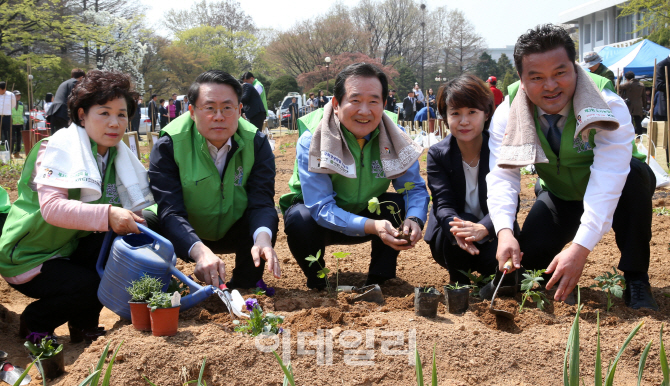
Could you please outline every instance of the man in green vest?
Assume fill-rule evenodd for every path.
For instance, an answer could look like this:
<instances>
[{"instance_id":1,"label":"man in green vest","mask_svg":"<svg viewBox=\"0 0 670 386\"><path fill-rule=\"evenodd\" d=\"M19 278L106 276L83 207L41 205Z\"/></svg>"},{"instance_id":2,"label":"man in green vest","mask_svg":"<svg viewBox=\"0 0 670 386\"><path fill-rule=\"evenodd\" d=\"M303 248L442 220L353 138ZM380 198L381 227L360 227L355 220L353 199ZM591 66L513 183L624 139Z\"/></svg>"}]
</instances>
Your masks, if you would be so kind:
<instances>
[{"instance_id":1,"label":"man in green vest","mask_svg":"<svg viewBox=\"0 0 670 386\"><path fill-rule=\"evenodd\" d=\"M241 117L241 83L224 71L210 70L198 76L188 91L189 114L182 114L162 131L151 154L149 174L151 188L157 203L157 217L145 211L145 215L150 226L155 227L174 245L177 256L196 262L195 276L206 283L218 286L220 279L225 280L226 274L224 263L216 254L236 253L235 266L228 287L233 288L252 288L262 278L264 266L276 277L280 277L279 263L273 247L278 229L278 217L274 204L274 188L275 168L274 157L266 136Z\"/></svg>"},{"instance_id":2,"label":"man in green vest","mask_svg":"<svg viewBox=\"0 0 670 386\"><path fill-rule=\"evenodd\" d=\"M262 103L265 109L266 115L268 110L267 104L266 93L265 89L262 83L255 78L251 72L246 72L242 78L243 82L251 84L255 88L259 95L262 101Z\"/></svg>"},{"instance_id":3,"label":"man in green vest","mask_svg":"<svg viewBox=\"0 0 670 386\"><path fill-rule=\"evenodd\" d=\"M626 282L624 297L626 305L634 309L643 308L658 310L649 282L652 199L656 184L655 176L647 164L638 159L633 141L634 131L626 104L614 91L611 82L602 77L584 72L576 67L574 42L563 28L549 24L536 27L520 37L516 43L514 58L520 81L510 86L508 100L501 104L495 112L490 128L491 171L487 177L489 210L499 241L497 256L500 271L508 259L512 258L514 269L544 269L552 276L545 287L549 290L558 283L554 300L566 301L578 282L590 253L606 232L613 228L617 245L621 252L618 268L623 271ZM525 221L518 241L512 233L520 187L520 168L501 168L498 162L507 145L503 145L503 138L508 135L511 106L521 87L533 107L536 136L549 162L534 164L542 183L536 185L537 198ZM578 86L578 69L581 76L589 76L598 89L593 93L607 104L619 126L616 130L591 129L588 139L576 134L577 120L586 118L573 113L573 100L578 92L593 92ZM494 283L483 290L486 297L490 297ZM602 267L608 267L612 264L603 256ZM584 87L593 87L587 78Z\"/></svg>"},{"instance_id":4,"label":"man in green vest","mask_svg":"<svg viewBox=\"0 0 670 386\"><path fill-rule=\"evenodd\" d=\"M419 239L426 218L429 199L425 183L420 174L418 159L422 151L384 112L384 103L388 94L388 82L385 74L370 64L361 63L350 65L338 74L335 82L334 99L323 107L301 118L300 124L308 129L301 135L296 148L297 156L293 175L289 182L291 192L281 197L280 206L284 214L285 230L291 252L306 276L308 289L324 289L328 279L318 272L325 264L324 257L326 245L340 244L348 245L372 241L372 251L366 284L381 284L396 276L396 265L399 251L413 248ZM376 200L381 208L370 212L369 200ZM305 259L310 255L318 257L318 262L311 263ZM408 240L399 238L399 229L410 236ZM397 193L386 193L392 182Z\"/></svg>"},{"instance_id":5,"label":"man in green vest","mask_svg":"<svg viewBox=\"0 0 670 386\"><path fill-rule=\"evenodd\" d=\"M21 132L24 128L25 119L24 116L24 106L22 102L20 102L21 96L20 91L16 90L14 92L16 99L16 107L12 109L12 140L11 147L13 154L11 155L15 158L20 158L21 142L22 136Z\"/></svg>"},{"instance_id":6,"label":"man in green vest","mask_svg":"<svg viewBox=\"0 0 670 386\"><path fill-rule=\"evenodd\" d=\"M590 72L594 74L599 75L608 79L614 84L615 82L615 76L613 72L601 62L604 60L602 59L597 52L589 52L584 55L584 61L582 64L583 67L588 68Z\"/></svg>"}]
</instances>

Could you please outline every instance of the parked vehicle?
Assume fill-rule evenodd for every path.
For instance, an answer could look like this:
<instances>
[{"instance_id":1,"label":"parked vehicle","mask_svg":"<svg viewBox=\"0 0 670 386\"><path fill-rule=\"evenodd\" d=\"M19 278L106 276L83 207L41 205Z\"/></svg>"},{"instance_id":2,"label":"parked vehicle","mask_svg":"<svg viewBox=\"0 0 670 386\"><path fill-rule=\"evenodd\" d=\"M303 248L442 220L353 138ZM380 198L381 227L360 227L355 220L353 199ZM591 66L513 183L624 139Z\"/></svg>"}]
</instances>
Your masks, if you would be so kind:
<instances>
[{"instance_id":1,"label":"parked vehicle","mask_svg":"<svg viewBox=\"0 0 670 386\"><path fill-rule=\"evenodd\" d=\"M274 111L270 110L268 110L267 115L267 125L268 129L271 129L279 127L279 120L276 115Z\"/></svg>"}]
</instances>

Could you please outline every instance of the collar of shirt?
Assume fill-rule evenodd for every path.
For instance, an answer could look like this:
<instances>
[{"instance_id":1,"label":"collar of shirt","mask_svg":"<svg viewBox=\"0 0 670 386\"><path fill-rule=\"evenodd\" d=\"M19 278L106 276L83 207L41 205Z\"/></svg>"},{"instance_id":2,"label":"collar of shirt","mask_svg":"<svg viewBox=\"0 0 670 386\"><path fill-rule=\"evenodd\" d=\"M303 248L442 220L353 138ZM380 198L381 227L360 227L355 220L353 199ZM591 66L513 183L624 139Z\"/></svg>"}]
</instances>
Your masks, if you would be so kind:
<instances>
[{"instance_id":1,"label":"collar of shirt","mask_svg":"<svg viewBox=\"0 0 670 386\"><path fill-rule=\"evenodd\" d=\"M559 113L561 116L557 123L557 126L561 132L562 132L568 116L572 107L572 101L570 101ZM543 110L538 106L536 106L537 112L540 119L540 125L542 130L545 135L547 134L549 128L549 124L544 116L544 115L548 113Z\"/></svg>"},{"instance_id":2,"label":"collar of shirt","mask_svg":"<svg viewBox=\"0 0 670 386\"><path fill-rule=\"evenodd\" d=\"M109 150L110 152L109 148L108 150L104 156L103 156L98 153L96 153L96 158L97 164L101 173L101 176L104 180L104 177L106 170L108 160L109 156Z\"/></svg>"},{"instance_id":3,"label":"collar of shirt","mask_svg":"<svg viewBox=\"0 0 670 386\"><path fill-rule=\"evenodd\" d=\"M218 149L207 140L206 142L211 157L219 173L220 178L222 176L226 161L227 155L232 145L232 137L230 137L226 143L219 149Z\"/></svg>"}]
</instances>

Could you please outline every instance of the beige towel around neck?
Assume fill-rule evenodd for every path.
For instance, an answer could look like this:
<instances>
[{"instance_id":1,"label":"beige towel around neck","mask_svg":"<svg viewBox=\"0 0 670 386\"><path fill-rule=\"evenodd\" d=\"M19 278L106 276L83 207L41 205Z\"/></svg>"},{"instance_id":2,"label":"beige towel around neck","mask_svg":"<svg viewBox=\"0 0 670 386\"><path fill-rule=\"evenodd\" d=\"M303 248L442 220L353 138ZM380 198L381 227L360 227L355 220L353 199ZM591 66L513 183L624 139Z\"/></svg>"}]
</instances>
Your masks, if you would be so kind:
<instances>
[{"instance_id":1,"label":"beige towel around neck","mask_svg":"<svg viewBox=\"0 0 670 386\"><path fill-rule=\"evenodd\" d=\"M331 174L338 174L350 178L357 178L355 161L342 132L340 122L332 107L332 101L324 106L324 115L313 135L309 151L308 171L316 173ZM417 161L423 151L423 147L417 144L390 119L386 114L382 112L382 119L379 125L379 144L383 171L387 179L394 179L400 177Z\"/></svg>"},{"instance_id":2,"label":"beige towel around neck","mask_svg":"<svg viewBox=\"0 0 670 386\"><path fill-rule=\"evenodd\" d=\"M509 111L508 120L497 163L500 168L518 168L532 164L549 162L543 149L537 133L534 119L535 111L535 106L528 98L524 89L520 86ZM577 66L577 83L572 102L576 121L575 139L580 134L583 141L588 141L590 129L598 129L611 131L619 128L619 123L612 112L595 83L581 66Z\"/></svg>"}]
</instances>

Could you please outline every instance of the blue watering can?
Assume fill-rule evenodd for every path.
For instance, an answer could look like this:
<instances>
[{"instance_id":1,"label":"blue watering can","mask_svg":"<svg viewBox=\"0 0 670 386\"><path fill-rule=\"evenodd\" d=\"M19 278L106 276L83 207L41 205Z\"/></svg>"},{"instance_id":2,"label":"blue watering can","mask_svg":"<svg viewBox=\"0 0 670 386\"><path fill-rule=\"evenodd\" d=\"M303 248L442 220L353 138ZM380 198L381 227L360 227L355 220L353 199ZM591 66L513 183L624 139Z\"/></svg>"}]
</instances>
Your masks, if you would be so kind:
<instances>
[{"instance_id":1,"label":"blue watering can","mask_svg":"<svg viewBox=\"0 0 670 386\"><path fill-rule=\"evenodd\" d=\"M128 302L132 298L125 289L130 286L132 281L139 280L144 273L150 276L160 279L165 284L162 290L166 291L172 276L176 277L190 288L190 294L181 299L181 311L188 309L204 300L214 293L215 289L210 285L203 287L194 282L175 267L177 258L172 245L169 241L141 224L137 224L139 229L142 233L115 237L112 243L114 232L109 231L105 238L96 266L97 271L101 278L101 282L98 289L98 298L102 304L123 318L130 320L131 316Z\"/></svg>"}]
</instances>

